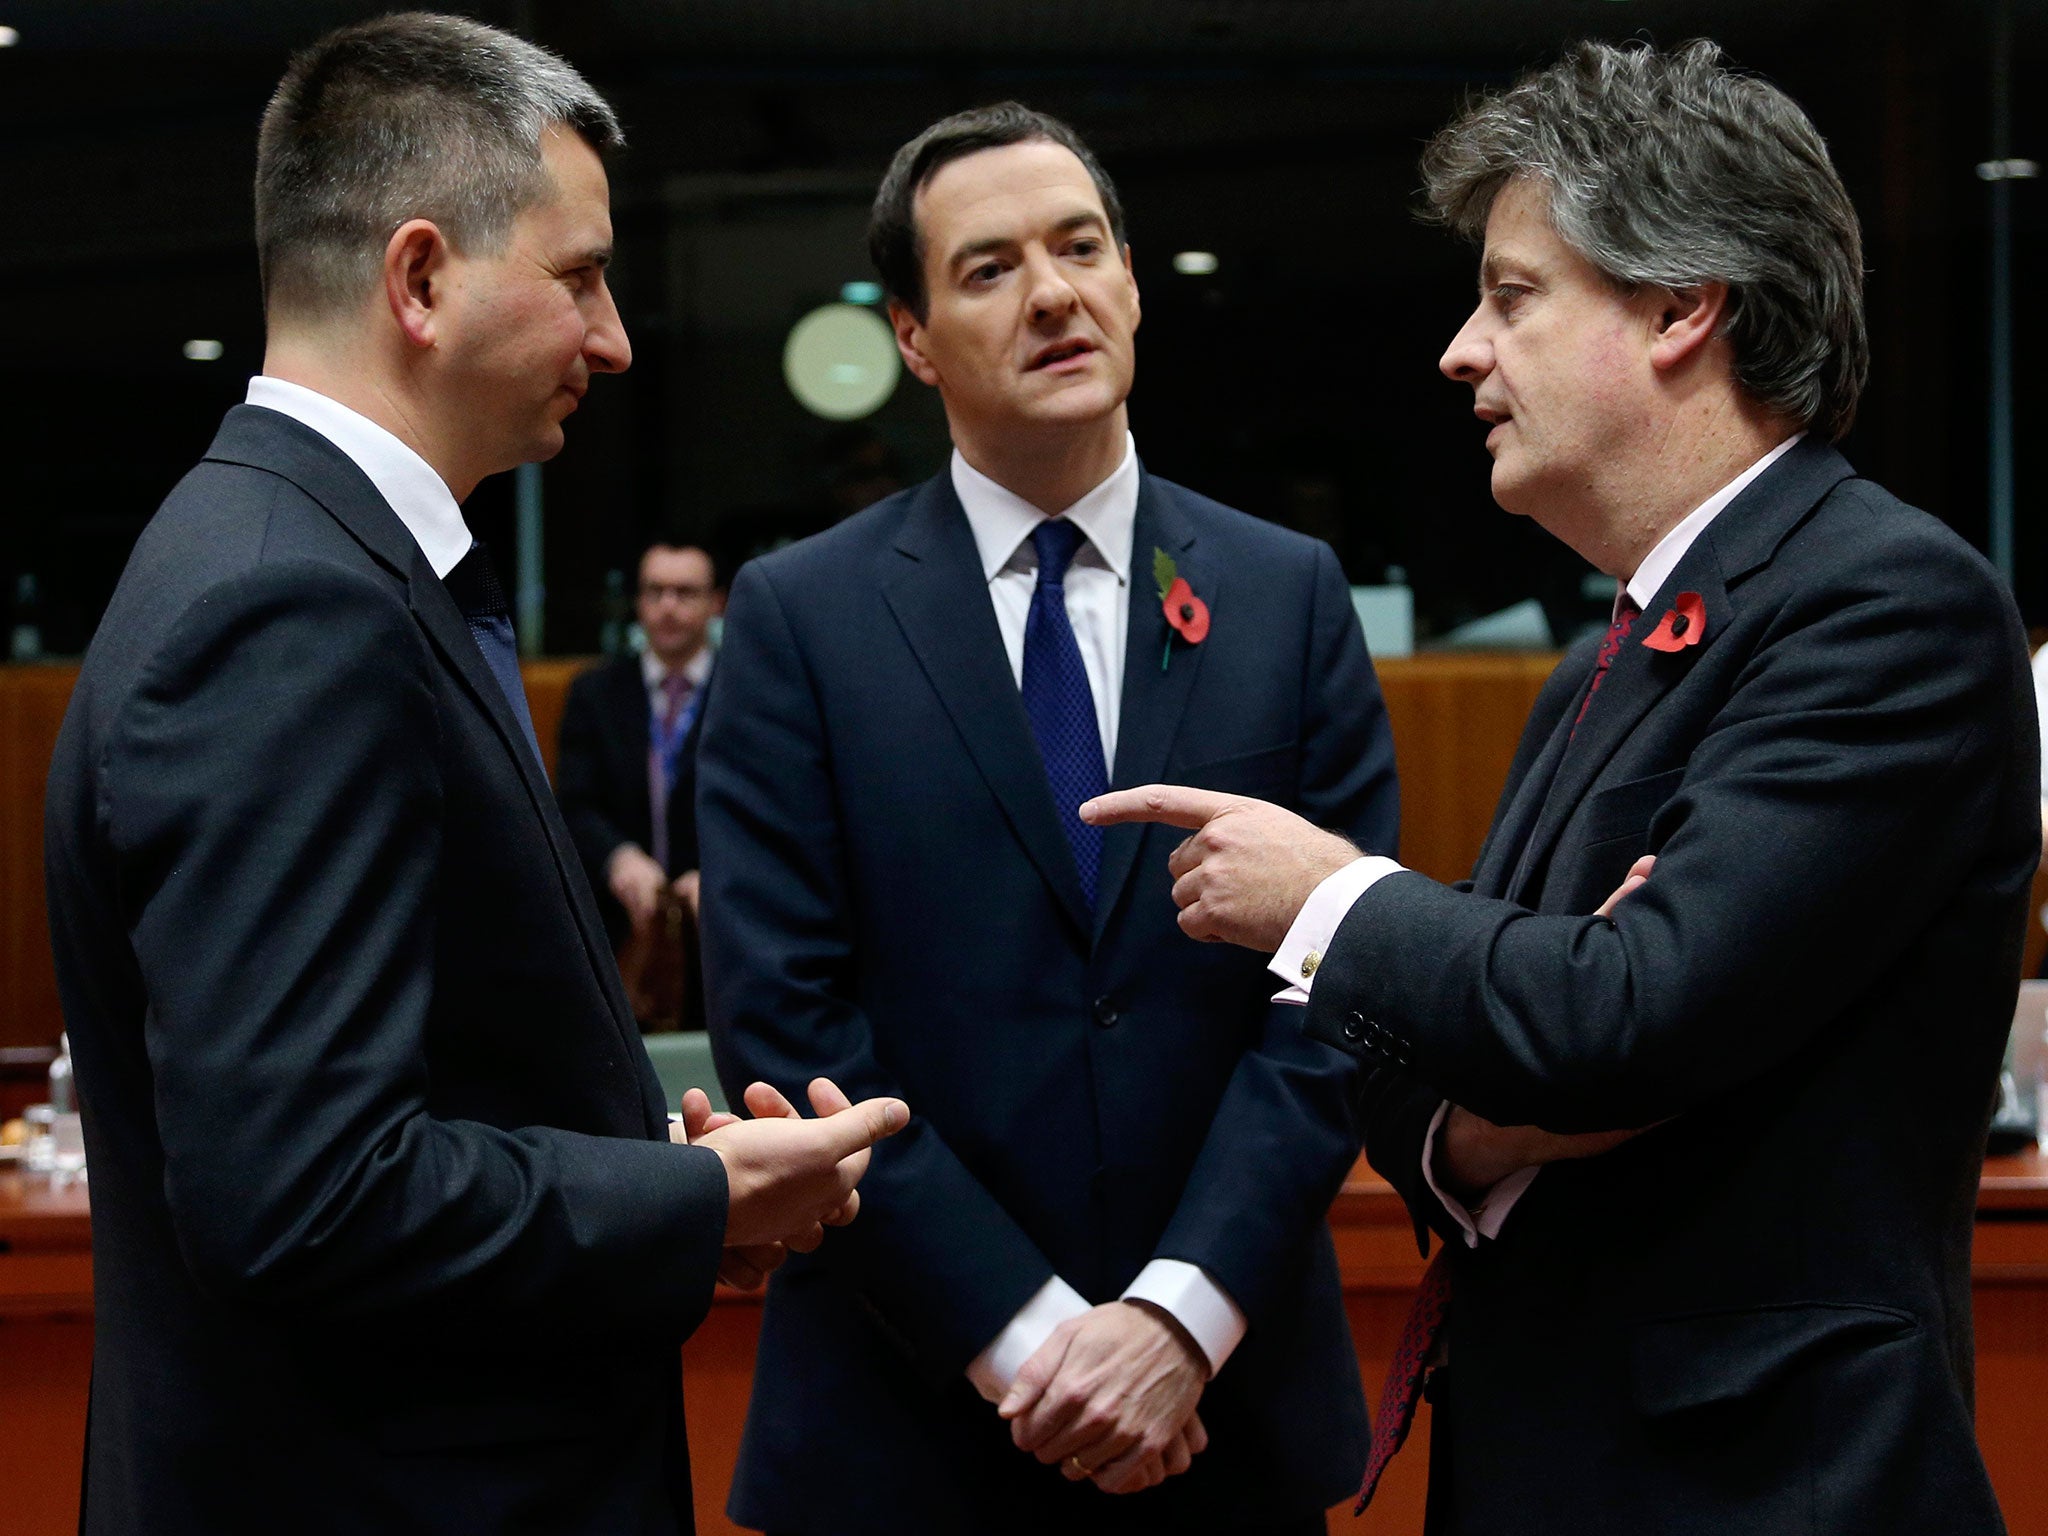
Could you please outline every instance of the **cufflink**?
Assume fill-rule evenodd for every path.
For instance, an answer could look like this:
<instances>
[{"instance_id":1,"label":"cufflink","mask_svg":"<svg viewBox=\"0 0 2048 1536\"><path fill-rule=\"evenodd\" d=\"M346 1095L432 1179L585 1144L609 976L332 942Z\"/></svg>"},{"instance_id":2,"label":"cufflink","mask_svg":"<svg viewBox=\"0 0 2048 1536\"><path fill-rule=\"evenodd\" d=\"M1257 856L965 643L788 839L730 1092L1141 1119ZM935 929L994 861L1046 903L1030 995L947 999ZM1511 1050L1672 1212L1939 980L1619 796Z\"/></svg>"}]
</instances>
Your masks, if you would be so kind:
<instances>
[{"instance_id":1,"label":"cufflink","mask_svg":"<svg viewBox=\"0 0 2048 1536\"><path fill-rule=\"evenodd\" d=\"M1320 953L1311 950L1303 958L1300 964L1300 975L1303 980L1308 980L1315 974L1320 962Z\"/></svg>"}]
</instances>

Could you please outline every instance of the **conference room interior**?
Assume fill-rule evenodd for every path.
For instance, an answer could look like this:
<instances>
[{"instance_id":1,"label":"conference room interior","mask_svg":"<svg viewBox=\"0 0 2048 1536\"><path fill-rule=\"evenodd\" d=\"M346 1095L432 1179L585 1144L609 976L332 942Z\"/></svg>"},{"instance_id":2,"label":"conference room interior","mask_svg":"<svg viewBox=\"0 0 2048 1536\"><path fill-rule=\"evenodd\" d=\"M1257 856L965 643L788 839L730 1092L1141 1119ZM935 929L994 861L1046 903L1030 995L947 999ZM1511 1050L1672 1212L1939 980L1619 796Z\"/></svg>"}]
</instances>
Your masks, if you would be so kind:
<instances>
[{"instance_id":1,"label":"conference room interior","mask_svg":"<svg viewBox=\"0 0 2048 1536\"><path fill-rule=\"evenodd\" d=\"M1021 0L995 7L917 0L485 0L452 8L559 49L616 105L629 143L608 165L618 249L610 276L634 350L629 372L595 382L557 459L481 485L463 511L511 574L534 723L549 754L570 678L628 637L634 561L651 538L702 543L731 569L943 468L950 447L937 394L858 350L805 355L794 339L824 311L858 349L882 334L883 305L862 237L875 184L895 147L947 111L1013 97L1073 123L1117 180L1144 308L1130 423L1146 469L1331 543L1366 608L1400 760L1404 862L1445 880L1464 876L1485 832L1526 711L1563 646L1606 617L1614 585L1554 539L1494 506L1468 389L1439 375L1437 360L1472 303L1475 253L1419 217L1419 148L1472 90L1502 84L1578 37L1710 38L1794 95L1823 132L1863 222L1873 371L1844 452L1860 471L1948 523L2008 576L2037 646L2048 631L2048 531L2039 443L2048 313L2033 293L2048 246L2048 112L2032 83L2048 63L2048 6L2015 0L1295 0ZM0 263L11 297L0 339L0 1121L41 1100L61 1026L43 895L42 787L72 678L137 535L262 363L250 188L257 120L287 56L331 27L393 8L352 0L0 0ZM0 1162L0 1529L26 1536L73 1528L91 1341L89 1183L31 1175ZM2011 1530L2048 1535L2048 1158L2024 1149L1988 1163L1976 1245L1979 1435ZM1366 1392L1376 1390L1422 1267L1399 1198L1361 1162L1331 1212ZM747 1395L758 1300L724 1291L684 1356L700 1530L717 1531ZM1333 1513L1331 1530L1419 1531L1426 1453L1398 1461L1365 1519ZM708 1057L670 1053L671 1070L708 1072ZM2025 953L2031 975L2048 940L2036 924Z\"/></svg>"}]
</instances>

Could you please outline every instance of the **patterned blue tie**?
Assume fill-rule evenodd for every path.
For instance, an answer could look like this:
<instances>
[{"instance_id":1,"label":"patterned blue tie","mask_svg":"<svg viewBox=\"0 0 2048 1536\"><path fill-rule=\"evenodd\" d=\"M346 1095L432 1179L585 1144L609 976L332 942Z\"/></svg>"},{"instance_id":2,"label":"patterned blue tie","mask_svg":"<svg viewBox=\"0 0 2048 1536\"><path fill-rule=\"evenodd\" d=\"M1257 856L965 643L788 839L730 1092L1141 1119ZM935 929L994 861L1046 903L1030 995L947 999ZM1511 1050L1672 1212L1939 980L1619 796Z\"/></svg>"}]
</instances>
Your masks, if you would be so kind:
<instances>
[{"instance_id":1,"label":"patterned blue tie","mask_svg":"<svg viewBox=\"0 0 2048 1536\"><path fill-rule=\"evenodd\" d=\"M1026 619L1021 697L1046 768L1060 823L1071 846L1087 902L1094 904L1103 831L1080 821L1078 805L1107 791L1107 770L1091 687L1065 605L1064 576L1084 537L1082 530L1061 518L1045 520L1032 534L1038 562L1037 580Z\"/></svg>"}]
</instances>

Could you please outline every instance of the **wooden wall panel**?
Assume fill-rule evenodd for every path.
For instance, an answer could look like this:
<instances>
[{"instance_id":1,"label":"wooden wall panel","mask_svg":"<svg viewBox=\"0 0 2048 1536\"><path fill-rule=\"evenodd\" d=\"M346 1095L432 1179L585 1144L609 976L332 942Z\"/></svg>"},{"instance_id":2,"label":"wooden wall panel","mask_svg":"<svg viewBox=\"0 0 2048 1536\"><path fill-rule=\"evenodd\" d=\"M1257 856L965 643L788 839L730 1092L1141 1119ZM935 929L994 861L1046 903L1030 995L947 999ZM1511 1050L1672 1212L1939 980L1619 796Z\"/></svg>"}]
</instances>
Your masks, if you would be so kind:
<instances>
[{"instance_id":1,"label":"wooden wall panel","mask_svg":"<svg viewBox=\"0 0 2048 1536\"><path fill-rule=\"evenodd\" d=\"M1412 866L1439 879L1455 880L1467 874L1481 844L1529 706L1555 662L1551 655L1488 654L1403 657L1379 662L1402 780L1402 858ZM0 1046L51 1044L61 1028L43 899L41 809L47 766L76 673L74 666L0 667L0 968ZM592 661L588 658L545 658L525 664L526 692L550 773L569 681Z\"/></svg>"}]
</instances>

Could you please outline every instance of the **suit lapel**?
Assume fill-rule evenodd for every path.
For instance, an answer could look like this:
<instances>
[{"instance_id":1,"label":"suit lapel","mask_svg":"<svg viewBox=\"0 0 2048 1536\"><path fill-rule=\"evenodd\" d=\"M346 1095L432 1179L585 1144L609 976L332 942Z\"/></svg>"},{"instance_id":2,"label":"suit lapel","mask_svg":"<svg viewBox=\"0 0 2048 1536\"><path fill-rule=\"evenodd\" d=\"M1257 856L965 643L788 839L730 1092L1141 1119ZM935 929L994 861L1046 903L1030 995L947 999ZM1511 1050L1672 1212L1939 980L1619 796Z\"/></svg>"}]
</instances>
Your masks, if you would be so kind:
<instances>
[{"instance_id":1,"label":"suit lapel","mask_svg":"<svg viewBox=\"0 0 2048 1536\"><path fill-rule=\"evenodd\" d=\"M1153 577L1153 551L1164 550L1176 563L1179 573L1217 616L1219 573L1203 561L1192 525L1159 480L1142 470L1130 562L1130 597L1117 749L1110 787L1126 788L1162 780L1202 664L1206 646L1187 646L1175 638L1168 653L1170 632ZM1105 831L1093 932L1098 942L1131 874L1148 828L1135 822Z\"/></svg>"},{"instance_id":2,"label":"suit lapel","mask_svg":"<svg viewBox=\"0 0 2048 1536\"><path fill-rule=\"evenodd\" d=\"M1570 721L1580 707L1575 700L1559 728L1568 739L1506 894L1517 902L1540 878L1564 829L1607 763L1645 715L1687 674L1698 658L1726 629L1732 615L1729 587L1770 560L1779 544L1832 487L1853 472L1832 448L1808 438L1794 445L1708 524L1655 594L1616 655L1594 701L1572 738ZM1706 618L1699 643L1670 653L1651 649L1642 642L1655 631L1680 592L1698 593Z\"/></svg>"},{"instance_id":3,"label":"suit lapel","mask_svg":"<svg viewBox=\"0 0 2048 1536\"><path fill-rule=\"evenodd\" d=\"M895 570L884 576L883 594L908 643L1024 849L1079 932L1090 932L1090 916L1071 849L1058 821L1047 776L1006 653L971 530L946 473L927 482L913 498L896 541Z\"/></svg>"},{"instance_id":4,"label":"suit lapel","mask_svg":"<svg viewBox=\"0 0 2048 1536\"><path fill-rule=\"evenodd\" d=\"M515 765L546 838L593 969L627 1049L627 1062L635 1062L652 1131L664 1120L658 1086L653 1079L605 936L545 776L462 614L409 531L358 466L324 437L289 417L258 407L240 406L230 411L207 457L282 474L319 503L381 565L406 583L411 611L446 664L485 715Z\"/></svg>"}]
</instances>

